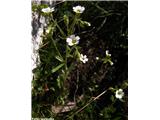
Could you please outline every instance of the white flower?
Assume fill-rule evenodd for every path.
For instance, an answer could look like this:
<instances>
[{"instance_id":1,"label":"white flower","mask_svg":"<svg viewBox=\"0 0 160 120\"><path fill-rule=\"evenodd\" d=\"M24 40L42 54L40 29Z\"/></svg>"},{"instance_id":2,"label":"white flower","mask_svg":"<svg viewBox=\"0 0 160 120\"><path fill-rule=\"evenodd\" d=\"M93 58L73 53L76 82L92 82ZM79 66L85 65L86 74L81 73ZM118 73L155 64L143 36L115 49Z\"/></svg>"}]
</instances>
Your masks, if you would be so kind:
<instances>
[{"instance_id":1,"label":"white flower","mask_svg":"<svg viewBox=\"0 0 160 120\"><path fill-rule=\"evenodd\" d=\"M110 55L108 50L106 50L106 56L111 56L111 53Z\"/></svg>"},{"instance_id":2,"label":"white flower","mask_svg":"<svg viewBox=\"0 0 160 120\"><path fill-rule=\"evenodd\" d=\"M73 7L73 11L76 13L83 13L83 12L85 9L86 8L81 6L77 5L79 6Z\"/></svg>"},{"instance_id":3,"label":"white flower","mask_svg":"<svg viewBox=\"0 0 160 120\"><path fill-rule=\"evenodd\" d=\"M83 61L81 62L86 63L88 60L87 56L82 54L80 54L80 61Z\"/></svg>"},{"instance_id":4,"label":"white flower","mask_svg":"<svg viewBox=\"0 0 160 120\"><path fill-rule=\"evenodd\" d=\"M115 97L119 99L123 99L122 98L124 95L124 93L122 89L118 89L115 94Z\"/></svg>"},{"instance_id":5,"label":"white flower","mask_svg":"<svg viewBox=\"0 0 160 120\"><path fill-rule=\"evenodd\" d=\"M96 57L96 60L99 60L99 57Z\"/></svg>"},{"instance_id":6,"label":"white flower","mask_svg":"<svg viewBox=\"0 0 160 120\"><path fill-rule=\"evenodd\" d=\"M42 12L47 13L53 12L54 10L54 6L53 8L47 7L49 8L44 8L43 7Z\"/></svg>"},{"instance_id":7,"label":"white flower","mask_svg":"<svg viewBox=\"0 0 160 120\"><path fill-rule=\"evenodd\" d=\"M80 37L78 36L72 35L66 39L66 43L67 42L69 46L72 46L79 43L79 41Z\"/></svg>"}]
</instances>

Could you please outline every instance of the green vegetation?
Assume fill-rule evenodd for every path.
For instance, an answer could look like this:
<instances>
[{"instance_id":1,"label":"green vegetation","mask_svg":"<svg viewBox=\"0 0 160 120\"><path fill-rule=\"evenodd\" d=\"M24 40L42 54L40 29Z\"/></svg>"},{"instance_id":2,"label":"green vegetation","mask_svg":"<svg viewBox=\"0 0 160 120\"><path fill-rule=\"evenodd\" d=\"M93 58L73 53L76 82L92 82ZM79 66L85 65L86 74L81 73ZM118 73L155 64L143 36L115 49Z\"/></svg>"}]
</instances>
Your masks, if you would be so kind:
<instances>
[{"instance_id":1,"label":"green vegetation","mask_svg":"<svg viewBox=\"0 0 160 120\"><path fill-rule=\"evenodd\" d=\"M38 51L40 59L40 64L33 70L32 91L32 118L53 118L57 120L127 120L128 118L128 43L128 2L121 1L117 2L105 1L94 2L88 1L66 1L54 6L54 10L50 12L44 12L41 10L48 7L48 5L40 5L32 4L32 11L44 16L48 21L47 25L44 29L42 36L42 43L39 47ZM76 13L72 8L78 5L82 6L86 9L80 13ZM122 89L121 93L117 92Z\"/></svg>"}]
</instances>

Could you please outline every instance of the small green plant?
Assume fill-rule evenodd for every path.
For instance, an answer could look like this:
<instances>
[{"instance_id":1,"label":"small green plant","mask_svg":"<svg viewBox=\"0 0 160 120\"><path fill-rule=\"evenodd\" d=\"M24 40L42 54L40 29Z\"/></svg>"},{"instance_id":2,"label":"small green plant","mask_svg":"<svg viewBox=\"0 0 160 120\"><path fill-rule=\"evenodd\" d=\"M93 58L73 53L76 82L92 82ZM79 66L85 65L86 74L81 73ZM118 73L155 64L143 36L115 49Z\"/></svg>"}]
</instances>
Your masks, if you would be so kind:
<instances>
[{"instance_id":1,"label":"small green plant","mask_svg":"<svg viewBox=\"0 0 160 120\"><path fill-rule=\"evenodd\" d=\"M95 58L91 58L84 50L85 48L81 44L81 40L85 34L79 34L83 29L93 27L89 21L83 20L83 14L86 8L83 6L77 5L79 6L72 6L72 10L68 10L60 11L64 14L59 14L59 10L54 7L50 7L47 5L40 5L32 4L32 11L46 18L46 24L41 35L42 40L38 50L39 55L40 59L40 64L33 70L32 91L32 117L35 118L39 117L43 118L48 117L53 117L57 119L63 119L51 110L52 106L65 106L69 99L69 80L75 75L71 75L76 73L76 84L80 82L79 79L80 77L79 73L79 69L83 70L88 63L94 59L95 63L99 62L103 65L112 66L114 65L111 55L108 49L106 49L102 52L105 54L98 56L98 54ZM105 94L109 91L112 92L111 101L112 99L113 104L102 110L98 115L107 119L111 119L111 114L115 112L114 104L116 100L116 98L122 102L125 95L123 88L112 88L116 86L114 86L107 89L100 93L95 97L93 97L95 91L100 87L94 80L92 84L94 86L87 88L90 92L84 94L84 96L90 94L92 97L87 97L83 99L83 101L79 100L75 100L76 96L76 92L75 90L74 98L74 102L77 104L78 108L75 107L68 115L63 118L66 119L72 119L76 118L89 119L94 119L93 111L96 109L96 102L101 96ZM85 75L81 75L82 78L86 79ZM79 88L78 84L76 86L76 90ZM79 112L83 111L84 115Z\"/></svg>"},{"instance_id":2,"label":"small green plant","mask_svg":"<svg viewBox=\"0 0 160 120\"><path fill-rule=\"evenodd\" d=\"M85 8L81 6L77 6L72 8L74 13L72 17L71 18L67 15L64 15L63 17L63 21L59 21L55 19L54 18L54 8L46 7L41 10L42 15L47 17L49 21L45 30L45 32L43 35L43 41L42 43L44 47L45 43L46 45L45 40L49 41L48 40L53 43L53 47L55 51L52 52L56 54L53 54L53 56L57 60L56 63L58 64L50 66L51 67L51 71L48 73L46 70L44 74L54 74L58 73L58 75L56 79L57 83L57 87L60 89L64 89L65 91L64 84L64 83L68 76L75 66L81 62L84 64L88 61L88 60L87 56L80 53L81 49L84 49L79 46L78 45L80 40L80 36L77 35L77 33L75 33L77 27L91 26L91 24L89 22L85 21L83 21L80 17L83 12L84 12ZM111 54L108 54L106 50L106 57L101 60L105 63L109 62L112 66L113 62L111 60ZM59 26L60 23L64 25L65 26L64 29L61 29L60 24ZM65 48L64 45L61 47L64 49L62 52L60 46L63 44L65 44ZM55 31L58 36L54 37L53 34L54 36ZM41 87L37 89L40 91L42 90L42 87ZM64 98L62 97L61 99L64 103ZM42 50L42 46L39 50L40 51ZM51 56L51 55L48 55L48 59ZM34 81L33 83L33 88L34 86ZM54 60L52 61L55 62ZM58 30L58 34L57 32Z\"/></svg>"}]
</instances>

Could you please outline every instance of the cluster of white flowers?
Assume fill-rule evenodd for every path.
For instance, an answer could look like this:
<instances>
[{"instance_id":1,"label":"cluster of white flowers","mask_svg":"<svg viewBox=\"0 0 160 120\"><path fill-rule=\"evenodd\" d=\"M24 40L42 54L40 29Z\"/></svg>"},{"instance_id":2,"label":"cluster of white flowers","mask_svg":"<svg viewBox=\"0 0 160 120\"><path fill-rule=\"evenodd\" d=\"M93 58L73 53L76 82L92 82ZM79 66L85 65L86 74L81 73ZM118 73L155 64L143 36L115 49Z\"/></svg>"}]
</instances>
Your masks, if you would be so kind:
<instances>
[{"instance_id":1,"label":"cluster of white flowers","mask_svg":"<svg viewBox=\"0 0 160 120\"><path fill-rule=\"evenodd\" d=\"M117 91L116 89L115 96L117 99L122 99L124 95L123 89L118 89Z\"/></svg>"},{"instance_id":2,"label":"cluster of white flowers","mask_svg":"<svg viewBox=\"0 0 160 120\"><path fill-rule=\"evenodd\" d=\"M71 46L75 45L79 43L80 37L79 36L71 35L70 36L66 38L66 42L67 42L69 46ZM83 13L85 9L85 7L79 5L74 7L73 6L73 11L76 13ZM54 6L53 8L47 7L49 8L44 8L43 7L42 12L47 13L53 12L54 10ZM88 60L87 56L82 54L80 54L80 61L83 61L81 62L86 63ZM84 21L84 24L88 25L86 26L90 26L92 25L88 22ZM108 50L106 50L106 56L111 56L111 53L110 55ZM47 29L46 32L49 33L49 29ZM99 60L99 57L96 57L96 60ZM43 23L44 20L42 18L41 22ZM112 65L113 65L113 62L109 63Z\"/></svg>"},{"instance_id":3,"label":"cluster of white flowers","mask_svg":"<svg viewBox=\"0 0 160 120\"><path fill-rule=\"evenodd\" d=\"M85 7L83 7L79 5L75 7L73 7L73 11L76 13L83 13L85 9Z\"/></svg>"},{"instance_id":4,"label":"cluster of white flowers","mask_svg":"<svg viewBox=\"0 0 160 120\"><path fill-rule=\"evenodd\" d=\"M80 37L79 36L71 35L68 37L67 36L66 42L67 42L69 46L71 46L75 45L79 43ZM86 63L88 60L87 56L82 54L80 54L80 59L79 57L80 61L83 61L81 62Z\"/></svg>"},{"instance_id":5,"label":"cluster of white flowers","mask_svg":"<svg viewBox=\"0 0 160 120\"><path fill-rule=\"evenodd\" d=\"M73 35L69 36L66 40L66 42L67 42L69 46L71 46L75 45L79 43L80 37L78 36Z\"/></svg>"},{"instance_id":6,"label":"cluster of white flowers","mask_svg":"<svg viewBox=\"0 0 160 120\"><path fill-rule=\"evenodd\" d=\"M83 13L85 9L85 7L79 5L75 7L73 7L73 11L76 13ZM45 8L44 9L43 7L42 12L47 13L53 12L54 11L54 7L51 8L49 7Z\"/></svg>"},{"instance_id":7,"label":"cluster of white flowers","mask_svg":"<svg viewBox=\"0 0 160 120\"><path fill-rule=\"evenodd\" d=\"M71 35L70 38L67 39L67 41L68 43L71 47L72 45L77 44L79 43L79 39L80 39L79 36L77 36L75 37L75 36L72 37ZM73 10L75 13L83 13L85 9L85 7L79 5L75 7L73 7ZM86 55L80 54L80 58L79 59L80 59L80 61L82 61L83 63L86 63L88 61L88 59ZM85 22L85 23L87 26L91 26L91 24L89 22ZM77 37L77 38L76 38ZM73 38L74 38L74 39Z\"/></svg>"},{"instance_id":8,"label":"cluster of white flowers","mask_svg":"<svg viewBox=\"0 0 160 120\"><path fill-rule=\"evenodd\" d=\"M82 54L80 54L80 61L83 61L81 62L86 63L88 60L87 56Z\"/></svg>"},{"instance_id":9,"label":"cluster of white flowers","mask_svg":"<svg viewBox=\"0 0 160 120\"><path fill-rule=\"evenodd\" d=\"M53 12L54 10L54 6L53 8L47 7L48 8L44 8L43 7L42 12L47 13Z\"/></svg>"}]
</instances>

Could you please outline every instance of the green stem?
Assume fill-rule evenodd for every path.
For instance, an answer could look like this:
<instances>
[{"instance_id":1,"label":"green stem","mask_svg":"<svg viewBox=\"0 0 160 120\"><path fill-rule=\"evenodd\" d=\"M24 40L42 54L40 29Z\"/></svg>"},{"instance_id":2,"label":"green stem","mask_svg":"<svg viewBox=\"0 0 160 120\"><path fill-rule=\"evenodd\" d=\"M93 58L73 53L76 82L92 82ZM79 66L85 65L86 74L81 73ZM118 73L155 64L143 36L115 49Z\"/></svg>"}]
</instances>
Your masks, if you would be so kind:
<instances>
[{"instance_id":1,"label":"green stem","mask_svg":"<svg viewBox=\"0 0 160 120\"><path fill-rule=\"evenodd\" d=\"M51 13L51 19L57 27L62 35L65 37L67 36L65 34L58 24L56 20L53 19L53 15ZM57 47L55 42L52 36L51 37L51 38L53 42L55 48L57 52L59 57L61 57L62 61L63 59L63 58L60 52Z\"/></svg>"},{"instance_id":2,"label":"green stem","mask_svg":"<svg viewBox=\"0 0 160 120\"><path fill-rule=\"evenodd\" d=\"M67 59L68 53L67 42L66 45L66 49L65 62L65 75L67 78L67 68L68 70L67 63Z\"/></svg>"},{"instance_id":3,"label":"green stem","mask_svg":"<svg viewBox=\"0 0 160 120\"><path fill-rule=\"evenodd\" d=\"M61 57L62 60L63 58L60 52L57 47L55 42L53 38L51 36L51 38L53 42L53 44L57 52L59 57Z\"/></svg>"},{"instance_id":4,"label":"green stem","mask_svg":"<svg viewBox=\"0 0 160 120\"><path fill-rule=\"evenodd\" d=\"M68 52L68 46L66 42L66 49L65 62L65 79L67 79L68 73L67 59L69 53ZM73 34L74 30L74 27L76 23L77 19L77 17L80 15L76 14L72 23L70 27L70 30L66 30L68 31L68 35L69 35ZM57 25L57 27L58 27L58 26Z\"/></svg>"},{"instance_id":5,"label":"green stem","mask_svg":"<svg viewBox=\"0 0 160 120\"><path fill-rule=\"evenodd\" d=\"M109 90L107 88L106 90L102 92L102 93L95 97L90 99L86 105L79 109L73 114L66 119L67 120L71 118L75 115L82 111L84 109L93 102L99 98L103 95Z\"/></svg>"},{"instance_id":6,"label":"green stem","mask_svg":"<svg viewBox=\"0 0 160 120\"><path fill-rule=\"evenodd\" d=\"M78 18L80 15L81 14L76 14L74 17L74 19L70 27L70 29L69 34L73 34L74 32L74 28Z\"/></svg>"},{"instance_id":7,"label":"green stem","mask_svg":"<svg viewBox=\"0 0 160 120\"><path fill-rule=\"evenodd\" d=\"M63 31L60 27L57 22L55 22L57 27L62 35L64 36L62 37L66 37L65 33Z\"/></svg>"},{"instance_id":8,"label":"green stem","mask_svg":"<svg viewBox=\"0 0 160 120\"><path fill-rule=\"evenodd\" d=\"M51 14L51 19L57 27L64 38L65 37L67 36L65 34L59 25L58 24L56 20L54 20L52 15Z\"/></svg>"}]
</instances>

